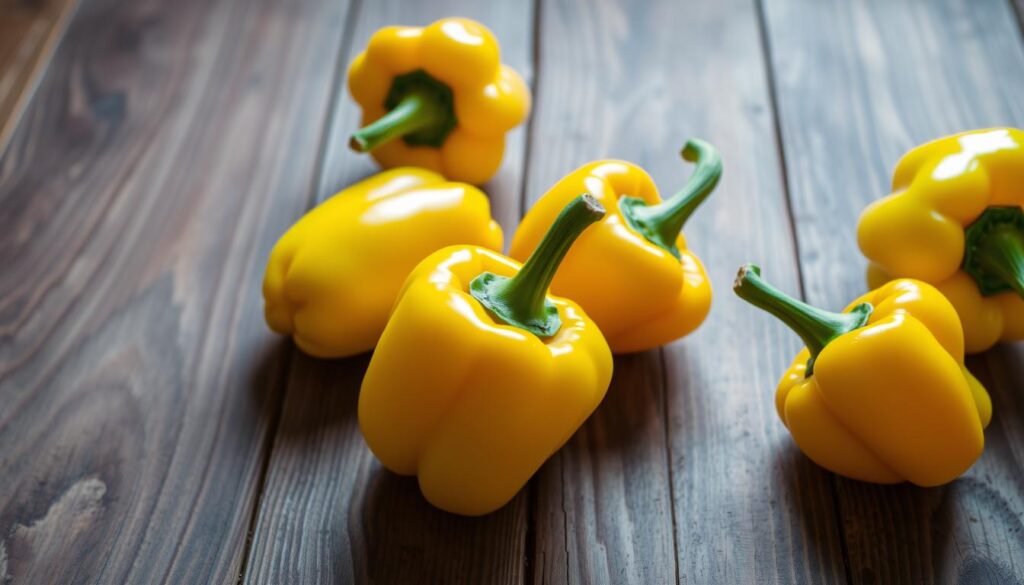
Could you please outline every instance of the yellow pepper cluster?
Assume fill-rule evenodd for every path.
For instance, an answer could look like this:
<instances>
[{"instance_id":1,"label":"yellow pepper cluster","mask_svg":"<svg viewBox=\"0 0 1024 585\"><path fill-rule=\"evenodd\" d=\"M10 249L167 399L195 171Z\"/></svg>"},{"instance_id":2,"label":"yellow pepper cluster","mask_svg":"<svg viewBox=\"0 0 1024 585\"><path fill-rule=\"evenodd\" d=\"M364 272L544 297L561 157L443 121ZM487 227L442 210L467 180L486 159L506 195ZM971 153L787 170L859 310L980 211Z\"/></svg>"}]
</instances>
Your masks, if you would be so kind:
<instances>
[{"instance_id":1,"label":"yellow pepper cluster","mask_svg":"<svg viewBox=\"0 0 1024 585\"><path fill-rule=\"evenodd\" d=\"M266 322L311 355L332 359L374 350L360 390L358 417L366 442L385 467L399 474L416 475L425 498L441 509L468 515L486 514L506 504L597 408L611 381L614 353L644 351L676 340L695 330L709 314L712 295L708 275L681 232L684 224L717 186L724 166L715 147L699 139L688 141L681 155L695 167L684 187L663 200L652 178L636 164L615 160L593 161L566 175L536 202L513 234L509 258L501 254L503 236L484 193L472 185L486 182L501 165L505 134L524 120L530 108L529 89L517 73L500 62L498 45L485 26L455 17L422 28L390 27L379 30L350 66L347 85L363 111L363 127L352 132L351 148L369 153L387 170L343 190L309 212L282 236L270 254L263 285ZM1020 130L1000 129L949 137L911 151L897 167L893 194L866 210L858 232L861 247L871 260L870 281L877 287L837 314L814 308L769 286L753 264L742 268L734 286L737 295L786 322L806 344L782 379L776 393L777 412L800 448L813 460L836 473L871 482L939 485L958 477L980 456L992 407L986 391L964 366L964 351L981 351L997 341L1024 338L1024 157Z\"/></svg>"},{"instance_id":2,"label":"yellow pepper cluster","mask_svg":"<svg viewBox=\"0 0 1024 585\"><path fill-rule=\"evenodd\" d=\"M756 266L742 268L733 289L739 296L779 317L807 344L780 381L776 394L776 409L800 448L817 463L841 475L877 483L911 482L923 486L941 485L958 477L981 455L984 443L983 430L991 420L992 404L985 389L964 366L964 354L984 351L999 341L1024 340L1024 189L1024 131L1011 128L993 128L944 137L909 151L895 168L892 193L868 206L857 225L858 244L869 261L867 280L873 290L851 304L843 313L829 313L792 299L763 282Z\"/></svg>"}]
</instances>

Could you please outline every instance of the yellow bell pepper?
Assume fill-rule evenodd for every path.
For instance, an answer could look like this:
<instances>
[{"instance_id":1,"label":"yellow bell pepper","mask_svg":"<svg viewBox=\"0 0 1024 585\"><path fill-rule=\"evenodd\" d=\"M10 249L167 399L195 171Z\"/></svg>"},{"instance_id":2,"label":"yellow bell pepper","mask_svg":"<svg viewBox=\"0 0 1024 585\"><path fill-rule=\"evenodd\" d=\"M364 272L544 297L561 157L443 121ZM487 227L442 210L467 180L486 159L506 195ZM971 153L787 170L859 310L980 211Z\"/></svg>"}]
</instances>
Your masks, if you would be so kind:
<instances>
[{"instance_id":1,"label":"yellow bell pepper","mask_svg":"<svg viewBox=\"0 0 1024 585\"><path fill-rule=\"evenodd\" d=\"M740 297L779 318L806 343L780 381L776 394L776 410L801 450L816 463L840 475L876 483L910 482L924 487L947 483L966 471L982 453L984 442L983 429L991 419L991 403L985 388L965 369L962 331L954 308L932 285L909 279L896 280L855 300L843 313L826 312L794 299L762 281L758 267L749 264L741 269L733 288Z\"/></svg>"},{"instance_id":2,"label":"yellow bell pepper","mask_svg":"<svg viewBox=\"0 0 1024 585\"><path fill-rule=\"evenodd\" d=\"M999 341L1024 340L1024 160L1024 132L1009 127L968 132L939 139L911 150L898 162L893 179L893 193L867 207L861 217L857 231L859 247L869 260L868 283L873 288L895 277L919 278L936 286L954 305L962 322L967 353L984 351Z\"/></svg>"},{"instance_id":3,"label":"yellow bell pepper","mask_svg":"<svg viewBox=\"0 0 1024 585\"><path fill-rule=\"evenodd\" d=\"M386 168L406 165L422 167L439 172L452 179L477 184L487 181L498 170L504 151L504 134L524 121L530 109L530 92L522 78L511 68L500 63L499 47L491 32L481 24L464 18L446 18L424 28L391 26L379 30L372 36L366 49L353 60L348 70L348 84L352 97L363 109L363 127L352 135L349 146L359 152L370 152L380 165Z\"/></svg>"},{"instance_id":4,"label":"yellow bell pepper","mask_svg":"<svg viewBox=\"0 0 1024 585\"><path fill-rule=\"evenodd\" d=\"M292 337L304 352L319 357L343 357L367 351L375 346L406 277L419 261L442 247L455 244L472 244L500 251L503 241L501 227L491 219L488 197L471 185L446 181L440 175L423 169L401 168L380 173L339 192L306 214L282 236L271 252L264 279L265 319L272 330Z\"/></svg>"},{"instance_id":5,"label":"yellow bell pepper","mask_svg":"<svg viewBox=\"0 0 1024 585\"><path fill-rule=\"evenodd\" d=\"M541 197L523 219L513 238L509 255L520 261L531 254L561 208L579 192L588 190L610 211L603 220L585 233L569 253L552 284L552 292L577 301L598 325L615 353L642 351L673 341L695 330L709 313L712 295L709 280L699 258L689 250L681 230L686 220L713 190L721 175L722 165L717 151L708 143L690 139L683 151L683 158L698 164L687 185L671 198L662 202L655 183L641 167L627 162L608 160L589 163L566 176Z\"/></svg>"},{"instance_id":6,"label":"yellow bell pepper","mask_svg":"<svg viewBox=\"0 0 1024 585\"><path fill-rule=\"evenodd\" d=\"M545 295L553 272L577 235L604 212L596 201L586 195L570 204L533 256L523 265L481 247L459 246L442 249L421 262L409 278L365 374L359 398L358 419L367 444L384 466L401 475L417 475L425 499L443 510L464 515L481 515L507 504L548 457L561 447L599 404L607 390L612 372L612 355L598 328L573 301Z\"/></svg>"}]
</instances>

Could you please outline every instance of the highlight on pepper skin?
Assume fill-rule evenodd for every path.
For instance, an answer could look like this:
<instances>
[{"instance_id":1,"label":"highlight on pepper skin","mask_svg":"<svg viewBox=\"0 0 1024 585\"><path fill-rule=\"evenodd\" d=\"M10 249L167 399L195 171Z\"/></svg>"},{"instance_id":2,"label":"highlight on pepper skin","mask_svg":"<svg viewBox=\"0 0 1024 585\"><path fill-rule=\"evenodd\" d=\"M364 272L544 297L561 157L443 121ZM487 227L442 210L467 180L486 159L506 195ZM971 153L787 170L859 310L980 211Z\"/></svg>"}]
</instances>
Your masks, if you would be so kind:
<instances>
[{"instance_id":1,"label":"highlight on pepper skin","mask_svg":"<svg viewBox=\"0 0 1024 585\"><path fill-rule=\"evenodd\" d=\"M561 208L580 191L590 191L608 210L607 216L583 235L567 256L552 284L552 292L577 301L600 327L615 354L647 350L676 340L694 331L705 319L710 309L712 293L709 279L700 260L689 248L681 230L687 220L716 187L722 172L722 163L717 151L711 144L694 138L687 142L682 157L696 166L687 184L672 197L662 201L654 181L641 167L625 161L605 160L588 163L563 178L541 197L523 219L513 237L510 256L521 261L530 255ZM600 286L594 285L596 275L600 275Z\"/></svg>"},{"instance_id":2,"label":"highlight on pepper skin","mask_svg":"<svg viewBox=\"0 0 1024 585\"><path fill-rule=\"evenodd\" d=\"M962 331L954 308L937 289L923 282L910 279L895 280L855 300L841 313L827 312L788 296L762 280L758 266L742 266L733 287L738 296L775 316L801 337L805 344L779 382L776 394L776 411L800 449L816 463L840 475L863 481L885 484L907 481L924 487L945 484L960 476L981 456L984 444L983 429L991 420L991 402L985 388L965 369Z\"/></svg>"},{"instance_id":3,"label":"highlight on pepper skin","mask_svg":"<svg viewBox=\"0 0 1024 585\"><path fill-rule=\"evenodd\" d=\"M605 212L595 199L580 196L567 206L534 254L523 265L495 252L477 246L455 246L439 250L422 261L410 275L364 376L358 404L359 425L370 449L386 468L402 475L416 475L425 499L440 509L463 515L484 515L507 504L542 464L570 438L604 398L612 376L612 355L599 329L574 301L546 294L553 274L578 235Z\"/></svg>"},{"instance_id":4,"label":"highlight on pepper skin","mask_svg":"<svg viewBox=\"0 0 1024 585\"><path fill-rule=\"evenodd\" d=\"M455 180L481 185L495 174L503 158L505 134L523 122L529 113L531 101L529 88L516 71L500 62L499 46L492 33L480 23L464 18L445 18L423 28L391 26L380 29L372 36L367 47L351 63L348 72L348 85L352 98L363 108L362 127L351 134L350 147L357 152L369 152L383 168L408 165L430 169Z\"/></svg>"},{"instance_id":5,"label":"highlight on pepper skin","mask_svg":"<svg viewBox=\"0 0 1024 585\"><path fill-rule=\"evenodd\" d=\"M402 168L386 171L346 188L307 213L281 237L270 254L263 283L266 322L273 331L292 336L302 351L317 357L344 357L372 350L383 330L389 313L408 274L424 256L452 244L470 244L500 251L503 241L501 227L491 218L489 199L474 186L450 181L431 171L413 168Z\"/></svg>"},{"instance_id":6,"label":"highlight on pepper skin","mask_svg":"<svg viewBox=\"0 0 1024 585\"><path fill-rule=\"evenodd\" d=\"M1024 131L1013 128L997 128L962 133L932 141L910 151L899 161L893 176L892 194L870 204L861 215L857 231L858 245L870 262L867 274L868 285L874 288L896 277L916 278L933 284L952 302L961 320L967 353L981 352L1001 341L1024 340L1024 188Z\"/></svg>"}]
</instances>

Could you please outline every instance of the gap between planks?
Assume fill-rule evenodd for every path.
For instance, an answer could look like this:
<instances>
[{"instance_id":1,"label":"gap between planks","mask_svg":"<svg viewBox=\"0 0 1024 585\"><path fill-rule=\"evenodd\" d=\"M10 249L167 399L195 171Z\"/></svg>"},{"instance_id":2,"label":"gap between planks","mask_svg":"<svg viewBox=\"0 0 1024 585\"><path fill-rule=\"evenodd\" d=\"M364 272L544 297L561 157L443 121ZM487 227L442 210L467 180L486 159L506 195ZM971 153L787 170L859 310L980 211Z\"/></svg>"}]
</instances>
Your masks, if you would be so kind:
<instances>
[{"instance_id":1,"label":"gap between planks","mask_svg":"<svg viewBox=\"0 0 1024 585\"><path fill-rule=\"evenodd\" d=\"M807 296L804 271L800 258L800 244L796 226L796 218L781 124L770 34L764 4L765 0L752 0L755 2L762 57L767 85L768 100L771 113L774 144L777 154L787 217L798 287L801 299L806 300ZM828 481L830 498L832 502L837 534L846 582L854 583L848 545L843 524L843 515L836 477L830 473Z\"/></svg>"},{"instance_id":2,"label":"gap between planks","mask_svg":"<svg viewBox=\"0 0 1024 585\"><path fill-rule=\"evenodd\" d=\"M263 498L274 446L276 444L289 384L290 374L295 362L295 354L298 350L290 340L291 349L278 377L273 386L276 391L277 398L268 430L268 437L262 451L256 489L248 522L241 562L239 568L236 585L242 585L245 579L254 542L255 532ZM345 25L340 37L335 58L334 74L331 88L324 114L321 118L324 122L320 135L316 158L308 189L304 210L308 211L315 206L333 121L338 111L338 97L343 83L345 67L341 66L346 63L351 52L355 27L363 0L351 0L345 18Z\"/></svg>"}]
</instances>

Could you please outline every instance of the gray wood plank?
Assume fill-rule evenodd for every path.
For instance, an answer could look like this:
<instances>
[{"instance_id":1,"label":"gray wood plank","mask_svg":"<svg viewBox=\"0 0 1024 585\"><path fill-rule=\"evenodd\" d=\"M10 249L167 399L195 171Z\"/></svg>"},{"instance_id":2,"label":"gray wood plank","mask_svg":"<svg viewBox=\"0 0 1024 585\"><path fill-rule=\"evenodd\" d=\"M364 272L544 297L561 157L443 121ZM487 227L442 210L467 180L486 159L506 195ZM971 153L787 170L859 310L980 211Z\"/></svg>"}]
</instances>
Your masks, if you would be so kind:
<instances>
[{"instance_id":1,"label":"gray wood plank","mask_svg":"<svg viewBox=\"0 0 1024 585\"><path fill-rule=\"evenodd\" d=\"M3 17L0 21L0 154L17 124L32 92L33 88L40 78L62 37L75 5L74 0L40 0L32 2L20 2L16 0L0 0L0 13Z\"/></svg>"},{"instance_id":2,"label":"gray wood plank","mask_svg":"<svg viewBox=\"0 0 1024 585\"><path fill-rule=\"evenodd\" d=\"M854 235L858 213L868 202L888 192L890 173L901 154L918 143L957 131L988 126L1024 124L1024 55L1018 23L1006 0L874 1L869 2L764 0L793 214L796 220L800 260L810 302L836 310L864 290L863 262ZM1023 344L993 350L968 362L993 394L995 416L986 434L986 454L963 478L943 488L885 487L837 479L841 516L853 580L862 583L919 582L1019 583L1024 572L1024 475L1021 471L1024 439L1020 423Z\"/></svg>"},{"instance_id":3,"label":"gray wood plank","mask_svg":"<svg viewBox=\"0 0 1024 585\"><path fill-rule=\"evenodd\" d=\"M237 580L273 413L280 405L285 347L268 332L261 320L260 271L275 237L304 209L311 186L323 116L327 113L334 62L321 56L336 55L345 3L323 0L219 0L143 1L83 0L0 164L0 463L0 583L201 583Z\"/></svg>"},{"instance_id":4,"label":"gray wood plank","mask_svg":"<svg viewBox=\"0 0 1024 585\"><path fill-rule=\"evenodd\" d=\"M690 171L677 154L688 136L702 136L721 148L726 168L721 186L685 229L690 244L708 267L715 291L711 317L697 333L662 350L616 358L615 378L606 399L573 440L542 471L537 485L535 582L602 583L692 582L709 583L834 581L844 574L828 477L793 452L771 406L775 379L799 345L777 324L757 316L730 293L731 281L740 263L757 259L780 287L797 288L796 260L786 211L755 5L748 1L685 3L656 1L595 3L579 0L543 2L537 103L530 155L528 195L531 202L563 175L588 160L619 157L642 164L658 180L666 197L681 185Z\"/></svg>"},{"instance_id":5,"label":"gray wood plank","mask_svg":"<svg viewBox=\"0 0 1024 585\"><path fill-rule=\"evenodd\" d=\"M463 518L436 510L421 497L415 479L397 477L381 467L368 450L360 434L356 414L358 390L369 356L333 361L315 360L294 352L281 424L275 441L251 550L246 583L376 582L381 583L521 583L524 577L528 500L526 490L499 512L480 518ZM444 16L459 15L479 20L494 32L502 46L502 60L516 68L529 82L532 66L533 15L530 3L480 3L463 0L410 4L396 0L363 2L356 11L351 41L344 55L343 68L378 28L391 24L424 25ZM348 151L348 135L359 123L359 111L340 78L333 119L328 131L317 196L319 201L376 170L372 159ZM521 128L510 134L503 168L485 188L491 199L493 210L509 239L518 216L526 130Z\"/></svg>"},{"instance_id":6,"label":"gray wood plank","mask_svg":"<svg viewBox=\"0 0 1024 585\"><path fill-rule=\"evenodd\" d=\"M694 115L686 130L707 137L721 148L727 169L718 194L686 234L705 262L716 291L712 313L703 327L690 338L666 348L669 363L670 409L681 571L685 581L696 583L833 583L845 580L840 538L834 512L834 496L827 474L796 451L774 408L776 382L799 348L799 340L772 318L743 302L730 289L738 267L748 261L761 265L767 278L794 294L799 291L790 220L788 216L757 8L754 1L736 0L691 7L680 16L687 21L687 31L668 52L695 56L672 77L691 81L680 88L690 109L711 113Z\"/></svg>"}]
</instances>

